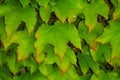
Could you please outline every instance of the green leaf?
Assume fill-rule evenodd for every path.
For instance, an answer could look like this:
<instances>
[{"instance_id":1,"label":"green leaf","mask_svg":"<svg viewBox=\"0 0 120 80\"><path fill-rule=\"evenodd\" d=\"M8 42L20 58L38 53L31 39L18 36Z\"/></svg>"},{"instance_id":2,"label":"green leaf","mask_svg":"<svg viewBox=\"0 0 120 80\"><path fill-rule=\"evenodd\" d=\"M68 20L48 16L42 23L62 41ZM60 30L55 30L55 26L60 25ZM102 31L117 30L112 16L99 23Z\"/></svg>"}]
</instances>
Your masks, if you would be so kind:
<instances>
[{"instance_id":1,"label":"green leaf","mask_svg":"<svg viewBox=\"0 0 120 80\"><path fill-rule=\"evenodd\" d=\"M89 29L90 32L97 24L97 18L98 14L103 16L107 19L108 18L109 10L108 6L107 5L104 0L92 0L91 3L88 4L86 0L86 2L82 0L81 0L81 4L82 2L84 6L85 6L81 12L82 13L84 14L85 18L85 24Z\"/></svg>"},{"instance_id":2,"label":"green leaf","mask_svg":"<svg viewBox=\"0 0 120 80\"><path fill-rule=\"evenodd\" d=\"M97 61L101 61L102 57L103 58L105 58L107 62L110 62L111 54L111 49L109 45L105 44L101 44L97 47L99 48L97 49L95 54L96 60ZM103 56L104 56L105 57L103 57Z\"/></svg>"},{"instance_id":3,"label":"green leaf","mask_svg":"<svg viewBox=\"0 0 120 80\"><path fill-rule=\"evenodd\" d=\"M56 63L62 72L63 74L67 71L69 66L71 65L69 64L73 64L76 65L76 61L77 61L74 51L72 49L68 48L64 56L62 61L58 59L57 58Z\"/></svg>"},{"instance_id":4,"label":"green leaf","mask_svg":"<svg viewBox=\"0 0 120 80\"><path fill-rule=\"evenodd\" d=\"M87 72L90 67L93 71L93 72L98 73L99 71L99 64L93 61L91 57L90 56L85 54L80 54L79 52L78 56L78 60L79 60L80 67L84 75L86 75Z\"/></svg>"},{"instance_id":5,"label":"green leaf","mask_svg":"<svg viewBox=\"0 0 120 80\"><path fill-rule=\"evenodd\" d=\"M102 25L101 25L97 23L97 24L94 29L90 32L89 31L85 25L83 20L82 22L79 23L78 30L80 38L86 40L87 43L93 48L95 46L96 46L95 40L99 34L100 35L103 31L103 29Z\"/></svg>"},{"instance_id":6,"label":"green leaf","mask_svg":"<svg viewBox=\"0 0 120 80\"><path fill-rule=\"evenodd\" d=\"M44 61L45 64L52 64L56 62L57 59L58 61L59 57L58 56L54 54L54 47L50 45L46 45L48 46L45 46L45 53L47 53L46 57Z\"/></svg>"},{"instance_id":7,"label":"green leaf","mask_svg":"<svg viewBox=\"0 0 120 80\"><path fill-rule=\"evenodd\" d=\"M37 51L37 56L38 56L43 52L45 45L50 44L54 46L54 48L55 54L59 55L60 59L61 61L68 47L67 43L70 41L74 46L80 49L81 49L80 39L78 35L78 31L76 30L75 26L71 24L69 27L67 23L66 22L63 26L60 22L56 22L55 25L51 26L45 24L41 25L35 35L37 39L35 43L35 47Z\"/></svg>"},{"instance_id":8,"label":"green leaf","mask_svg":"<svg viewBox=\"0 0 120 80\"><path fill-rule=\"evenodd\" d=\"M23 6L23 8L27 6L28 6L28 4L32 1L30 0L20 0L20 1Z\"/></svg>"},{"instance_id":9,"label":"green leaf","mask_svg":"<svg viewBox=\"0 0 120 80\"><path fill-rule=\"evenodd\" d=\"M111 60L112 65L113 64L117 63L115 64L119 64L120 66L120 64L115 62L115 63L112 63L113 60L115 59L119 60L120 52L120 48L119 50L120 46L119 47L120 43L120 40L118 39L120 36L120 31L119 33L120 27L119 29L120 23L119 24L120 20L119 19L115 21L113 21L115 22L111 21L109 27L106 27L103 34L100 36L99 37L96 41L103 43L110 43L112 47ZM117 35L116 36L116 34L117 34Z\"/></svg>"},{"instance_id":10,"label":"green leaf","mask_svg":"<svg viewBox=\"0 0 120 80\"><path fill-rule=\"evenodd\" d=\"M54 11L56 15L62 22L63 24L65 21L67 17L68 19L69 24L70 23L74 21L79 13L79 11L83 9L83 6L81 5L82 3L81 4L79 0L68 0L70 1L66 0L58 0L56 3L56 4L53 9L54 9Z\"/></svg>"},{"instance_id":11,"label":"green leaf","mask_svg":"<svg viewBox=\"0 0 120 80\"><path fill-rule=\"evenodd\" d=\"M1 5L0 3L0 17L2 17L10 13L12 11L10 10L14 8L10 6L12 5L9 3L5 3L7 4L2 3Z\"/></svg>"},{"instance_id":12,"label":"green leaf","mask_svg":"<svg viewBox=\"0 0 120 80\"><path fill-rule=\"evenodd\" d=\"M64 73L66 72L70 64L72 64L76 65L76 61L77 61L74 51L72 49L68 48L67 51L66 51L64 56L62 60L60 60L58 56L55 54L54 55L53 47L50 45L49 45L45 48L47 48L46 51L47 54L45 59L44 64L51 64L56 63L61 71Z\"/></svg>"},{"instance_id":13,"label":"green leaf","mask_svg":"<svg viewBox=\"0 0 120 80\"><path fill-rule=\"evenodd\" d=\"M45 23L48 23L51 13L53 10L52 11L52 6L48 6L47 10L45 7L40 7L39 12L40 15L43 21L45 21Z\"/></svg>"},{"instance_id":14,"label":"green leaf","mask_svg":"<svg viewBox=\"0 0 120 80\"><path fill-rule=\"evenodd\" d=\"M19 44L17 48L17 51L18 61L24 60L24 59L28 58L28 57L30 54L35 52L34 46L34 42L35 40L34 35L30 35L30 36L27 35L27 31L26 30L24 31L19 31L15 34L13 35L11 41L10 39L11 43L15 43Z\"/></svg>"},{"instance_id":15,"label":"green leaf","mask_svg":"<svg viewBox=\"0 0 120 80\"><path fill-rule=\"evenodd\" d=\"M9 46L7 52L8 54L5 58L5 62L6 60L7 65L12 73L15 74L19 71L20 65L17 61L16 49L16 45L14 44L13 44Z\"/></svg>"},{"instance_id":16,"label":"green leaf","mask_svg":"<svg viewBox=\"0 0 120 80\"><path fill-rule=\"evenodd\" d=\"M17 30L18 26L20 25L22 21L25 22L26 26L28 30L28 34L30 35L30 34L33 30L36 23L36 14L35 9L31 7L27 7L23 9L20 8L20 7L16 7L18 8L14 10L9 14L5 16L5 22L6 28L5 26L8 37L9 35L10 37L12 33L13 35Z\"/></svg>"}]
</instances>

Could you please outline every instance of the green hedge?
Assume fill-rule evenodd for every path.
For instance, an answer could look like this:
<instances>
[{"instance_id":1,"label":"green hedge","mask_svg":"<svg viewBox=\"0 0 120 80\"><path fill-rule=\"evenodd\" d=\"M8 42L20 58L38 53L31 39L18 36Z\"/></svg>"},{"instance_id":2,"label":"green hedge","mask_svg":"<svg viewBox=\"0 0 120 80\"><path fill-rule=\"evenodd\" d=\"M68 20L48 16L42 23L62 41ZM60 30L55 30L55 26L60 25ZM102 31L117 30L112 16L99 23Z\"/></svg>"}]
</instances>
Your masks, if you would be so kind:
<instances>
[{"instance_id":1,"label":"green hedge","mask_svg":"<svg viewBox=\"0 0 120 80\"><path fill-rule=\"evenodd\" d=\"M120 80L120 0L0 0L0 80Z\"/></svg>"}]
</instances>

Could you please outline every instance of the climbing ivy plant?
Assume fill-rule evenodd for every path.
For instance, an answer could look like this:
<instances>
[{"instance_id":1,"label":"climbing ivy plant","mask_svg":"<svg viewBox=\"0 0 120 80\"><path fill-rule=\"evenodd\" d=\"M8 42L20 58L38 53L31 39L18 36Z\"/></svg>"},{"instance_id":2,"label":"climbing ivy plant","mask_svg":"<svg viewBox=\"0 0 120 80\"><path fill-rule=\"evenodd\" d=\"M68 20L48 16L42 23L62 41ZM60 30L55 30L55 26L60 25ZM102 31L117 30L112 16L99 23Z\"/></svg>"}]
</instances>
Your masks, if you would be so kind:
<instances>
[{"instance_id":1,"label":"climbing ivy plant","mask_svg":"<svg viewBox=\"0 0 120 80\"><path fill-rule=\"evenodd\" d=\"M0 0L0 80L120 80L120 0Z\"/></svg>"}]
</instances>

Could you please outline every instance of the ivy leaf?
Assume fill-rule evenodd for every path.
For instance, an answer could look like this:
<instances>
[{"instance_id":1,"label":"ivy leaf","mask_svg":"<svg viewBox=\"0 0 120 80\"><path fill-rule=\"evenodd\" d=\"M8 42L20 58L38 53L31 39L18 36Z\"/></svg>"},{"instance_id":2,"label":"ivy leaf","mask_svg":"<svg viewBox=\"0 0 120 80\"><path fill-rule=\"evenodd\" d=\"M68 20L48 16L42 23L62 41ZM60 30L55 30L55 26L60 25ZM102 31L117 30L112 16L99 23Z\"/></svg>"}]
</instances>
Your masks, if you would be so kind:
<instances>
[{"instance_id":1,"label":"ivy leaf","mask_svg":"<svg viewBox=\"0 0 120 80\"><path fill-rule=\"evenodd\" d=\"M26 30L24 31L19 31L15 34L12 36L11 43L15 43L19 44L17 48L18 61L24 60L24 59L28 58L28 57L32 52L33 54L35 50L34 49L34 42L35 40L34 35L30 35L30 36L27 35L27 31Z\"/></svg>"},{"instance_id":2,"label":"ivy leaf","mask_svg":"<svg viewBox=\"0 0 120 80\"><path fill-rule=\"evenodd\" d=\"M30 7L27 7L23 9L19 8L18 8L14 10L9 14L5 16L5 22L6 28L5 26L8 37L9 36L14 33L15 33L19 25L22 21L25 22L26 26L28 30L28 34L30 34L33 30L36 23L36 13L34 8Z\"/></svg>"},{"instance_id":3,"label":"ivy leaf","mask_svg":"<svg viewBox=\"0 0 120 80\"><path fill-rule=\"evenodd\" d=\"M81 1L82 4L83 2L84 7L82 11L80 12L84 14L85 18L85 24L89 29L90 32L97 24L97 16L98 14L104 16L107 20L108 17L109 9L107 5L104 0L92 0L91 3L88 4L86 0L86 2L82 0Z\"/></svg>"},{"instance_id":4,"label":"ivy leaf","mask_svg":"<svg viewBox=\"0 0 120 80\"><path fill-rule=\"evenodd\" d=\"M110 43L112 47L111 61L111 62L115 59L119 60L120 52L120 48L119 50L120 46L119 47L120 43L120 40L118 39L120 36L120 32L119 34L120 27L119 29L120 23L119 24L120 20L119 18L118 20L114 21L115 22L111 21L109 27L106 27L103 34L97 38L99 39L95 40L102 43ZM113 64L117 63L115 64L120 64L118 62L116 63L116 62ZM117 34L117 35L116 36L116 34Z\"/></svg>"},{"instance_id":5,"label":"ivy leaf","mask_svg":"<svg viewBox=\"0 0 120 80\"><path fill-rule=\"evenodd\" d=\"M4 58L6 58L5 62L6 60L7 65L12 73L14 74L18 73L20 66L20 65L17 61L16 49L16 45L14 44L10 45L7 49L9 49L7 51L8 55Z\"/></svg>"},{"instance_id":6,"label":"ivy leaf","mask_svg":"<svg viewBox=\"0 0 120 80\"><path fill-rule=\"evenodd\" d=\"M99 62L103 60L101 60L103 57L104 54L104 58L105 58L107 62L110 62L111 53L111 49L109 45L105 44L100 44L99 46L98 44L98 49L96 51L95 55L96 61L100 61Z\"/></svg>"},{"instance_id":7,"label":"ivy leaf","mask_svg":"<svg viewBox=\"0 0 120 80\"><path fill-rule=\"evenodd\" d=\"M46 10L48 7L48 2L51 0L36 0L40 6L43 6Z\"/></svg>"},{"instance_id":8,"label":"ivy leaf","mask_svg":"<svg viewBox=\"0 0 120 80\"><path fill-rule=\"evenodd\" d=\"M20 0L20 1L23 6L24 9L25 7L26 6L32 1L30 0Z\"/></svg>"},{"instance_id":9,"label":"ivy leaf","mask_svg":"<svg viewBox=\"0 0 120 80\"><path fill-rule=\"evenodd\" d=\"M78 56L80 67L84 75L86 75L87 72L90 67L93 71L93 72L98 73L99 71L99 66L96 62L95 63L89 55L82 54L78 54Z\"/></svg>"},{"instance_id":10,"label":"ivy leaf","mask_svg":"<svg viewBox=\"0 0 120 80\"><path fill-rule=\"evenodd\" d=\"M65 52L66 52L68 46L67 44L69 41L76 47L80 49L81 49L80 39L78 33L78 32L75 27L75 26L71 24L68 28L68 24L66 22L63 26L60 22L56 22L55 25L51 26L45 24L41 25L35 35L37 39L35 43L35 47L37 51L37 56L38 56L43 52L45 45L50 44L54 46L54 48L55 54L59 55L60 59L61 61L63 57Z\"/></svg>"},{"instance_id":11,"label":"ivy leaf","mask_svg":"<svg viewBox=\"0 0 120 80\"><path fill-rule=\"evenodd\" d=\"M45 7L40 7L39 12L40 15L43 21L45 21L45 23L48 23L50 16L50 15L53 10L52 11L52 6L48 6L48 8L46 10Z\"/></svg>"},{"instance_id":12,"label":"ivy leaf","mask_svg":"<svg viewBox=\"0 0 120 80\"><path fill-rule=\"evenodd\" d=\"M78 15L80 10L84 9L83 8L80 3L79 0L68 0L70 1L66 0L62 1L64 0L59 0L55 3L57 4L54 6L54 11L56 15L62 22L63 24L65 21L67 17L68 19L69 24L70 23L74 21L75 20L77 16L75 15Z\"/></svg>"},{"instance_id":13,"label":"ivy leaf","mask_svg":"<svg viewBox=\"0 0 120 80\"><path fill-rule=\"evenodd\" d=\"M74 51L72 49L68 48L64 56L62 61L61 61L57 59L56 62L56 63L62 72L64 74L68 69L70 65L71 64L72 64L76 65L76 61L77 61Z\"/></svg>"},{"instance_id":14,"label":"ivy leaf","mask_svg":"<svg viewBox=\"0 0 120 80\"><path fill-rule=\"evenodd\" d=\"M61 62L58 56L54 54L53 47L50 45L48 45L46 50L47 52L47 54L45 59L44 64L51 64L56 63L61 71L64 73L66 72L70 64L72 64L76 65L76 61L77 61L74 51L72 49L68 48L67 51L66 51L62 61Z\"/></svg>"},{"instance_id":15,"label":"ivy leaf","mask_svg":"<svg viewBox=\"0 0 120 80\"><path fill-rule=\"evenodd\" d=\"M57 61L56 60L60 59L59 58L58 56L54 54L54 47L50 45L46 45L48 46L45 46L45 53L47 54L45 59L44 62L46 64L50 64L48 65L53 64Z\"/></svg>"},{"instance_id":16,"label":"ivy leaf","mask_svg":"<svg viewBox=\"0 0 120 80\"><path fill-rule=\"evenodd\" d=\"M102 25L101 25L97 23L97 24L94 29L90 32L89 31L85 25L83 20L82 22L79 23L78 30L80 38L86 40L87 44L88 43L93 49L95 45L96 46L95 40L99 34L100 35L103 31L103 29Z\"/></svg>"}]
</instances>

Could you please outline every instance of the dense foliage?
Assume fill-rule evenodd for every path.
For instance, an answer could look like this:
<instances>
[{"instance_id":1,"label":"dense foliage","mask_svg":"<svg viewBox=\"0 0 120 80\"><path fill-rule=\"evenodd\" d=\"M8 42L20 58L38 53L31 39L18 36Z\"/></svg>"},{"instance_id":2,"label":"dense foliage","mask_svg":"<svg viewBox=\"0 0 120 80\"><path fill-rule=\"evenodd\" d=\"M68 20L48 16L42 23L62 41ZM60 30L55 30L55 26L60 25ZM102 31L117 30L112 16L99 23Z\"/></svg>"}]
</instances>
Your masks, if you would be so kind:
<instances>
[{"instance_id":1,"label":"dense foliage","mask_svg":"<svg viewBox=\"0 0 120 80\"><path fill-rule=\"evenodd\" d=\"M120 0L0 0L0 80L120 80Z\"/></svg>"}]
</instances>

